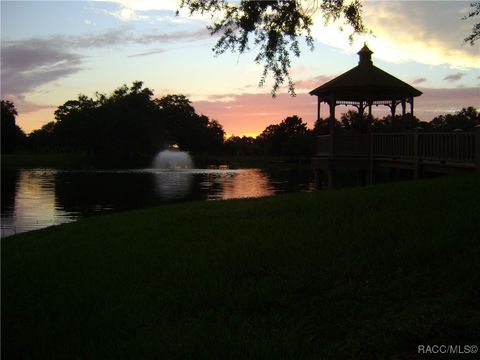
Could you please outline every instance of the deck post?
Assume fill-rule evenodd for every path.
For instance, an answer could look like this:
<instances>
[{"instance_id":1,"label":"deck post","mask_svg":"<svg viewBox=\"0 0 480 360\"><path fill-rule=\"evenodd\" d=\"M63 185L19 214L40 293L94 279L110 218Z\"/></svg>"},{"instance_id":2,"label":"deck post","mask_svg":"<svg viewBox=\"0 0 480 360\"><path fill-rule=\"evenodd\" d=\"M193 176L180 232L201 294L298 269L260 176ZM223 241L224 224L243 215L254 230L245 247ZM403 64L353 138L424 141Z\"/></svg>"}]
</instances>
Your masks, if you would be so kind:
<instances>
[{"instance_id":1,"label":"deck post","mask_svg":"<svg viewBox=\"0 0 480 360\"><path fill-rule=\"evenodd\" d=\"M475 158L476 172L479 173L480 173L480 124L475 126Z\"/></svg>"},{"instance_id":2,"label":"deck post","mask_svg":"<svg viewBox=\"0 0 480 360\"><path fill-rule=\"evenodd\" d=\"M320 121L320 117L321 105L321 101L319 96L316 98L318 99L317 104L317 121ZM319 123L318 125L320 125Z\"/></svg>"},{"instance_id":3,"label":"deck post","mask_svg":"<svg viewBox=\"0 0 480 360\"><path fill-rule=\"evenodd\" d=\"M367 185L372 185L374 182L374 134L373 129L370 128L368 133L369 143L369 163L367 175Z\"/></svg>"},{"instance_id":4,"label":"deck post","mask_svg":"<svg viewBox=\"0 0 480 360\"><path fill-rule=\"evenodd\" d=\"M418 127L414 129L413 137L414 136L413 142L414 147L413 156L413 163L414 179L417 180L419 176L419 132L423 129L420 127Z\"/></svg>"},{"instance_id":5,"label":"deck post","mask_svg":"<svg viewBox=\"0 0 480 360\"><path fill-rule=\"evenodd\" d=\"M332 98L329 102L330 113L329 124L329 131L331 139L330 144L330 155L332 159L334 156L334 151L335 145L334 147L335 120L335 114L336 100Z\"/></svg>"},{"instance_id":6,"label":"deck post","mask_svg":"<svg viewBox=\"0 0 480 360\"><path fill-rule=\"evenodd\" d=\"M391 131L394 131L394 120L396 111L396 107L397 105L396 100L392 100L392 102L390 106L391 112L391 121L390 128L391 126Z\"/></svg>"},{"instance_id":7,"label":"deck post","mask_svg":"<svg viewBox=\"0 0 480 360\"><path fill-rule=\"evenodd\" d=\"M371 101L369 101L368 106L368 111L367 128L367 134L368 134L372 126L372 106L373 102Z\"/></svg>"},{"instance_id":8,"label":"deck post","mask_svg":"<svg viewBox=\"0 0 480 360\"><path fill-rule=\"evenodd\" d=\"M411 121L410 128L413 128L415 124L414 121L414 99L412 96L410 99L410 112L411 116L410 123Z\"/></svg>"},{"instance_id":9,"label":"deck post","mask_svg":"<svg viewBox=\"0 0 480 360\"><path fill-rule=\"evenodd\" d=\"M364 111L365 107L364 106L363 101L360 101L358 109L359 114L358 115L358 120L355 125L356 129L360 134L363 126L363 119Z\"/></svg>"}]
</instances>

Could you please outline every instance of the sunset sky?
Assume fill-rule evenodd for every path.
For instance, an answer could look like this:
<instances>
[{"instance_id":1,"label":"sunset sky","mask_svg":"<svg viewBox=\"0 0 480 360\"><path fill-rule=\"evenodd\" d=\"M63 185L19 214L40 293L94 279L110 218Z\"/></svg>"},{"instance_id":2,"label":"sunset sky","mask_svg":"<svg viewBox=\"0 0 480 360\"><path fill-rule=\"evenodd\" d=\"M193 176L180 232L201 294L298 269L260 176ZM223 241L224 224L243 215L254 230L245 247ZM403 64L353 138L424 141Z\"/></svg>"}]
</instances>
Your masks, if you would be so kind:
<instances>
[{"instance_id":1,"label":"sunset sky","mask_svg":"<svg viewBox=\"0 0 480 360\"><path fill-rule=\"evenodd\" d=\"M293 61L292 74L296 83L297 97L291 97L283 91L273 100L270 94L270 86L258 87L262 66L254 63L255 49L245 55L225 54L215 58L211 50L217 41L205 29L208 18L190 17L185 13L175 16L177 2L173 0L118 0L108 2L88 1L1 1L1 98L14 101L19 113L17 124L27 133L54 119L53 113L59 105L82 94L93 97L96 91L108 94L121 85L140 80L159 97L169 94L184 94L191 100L197 112L219 121L229 135L257 135L267 126L294 114L300 115L312 127L316 114L316 99L307 92L358 64L356 53L366 40L372 52L375 65L421 90L424 94L416 100L416 115L423 120L431 120L435 115L458 111L465 106L476 106L480 111L480 43L473 47L462 42L471 30L474 20L461 20L469 11L470 1L364 1L364 20L374 35L360 36L350 45L347 38L348 30L341 34L336 23L324 28L322 19L318 17L314 27L315 48L312 52L304 45L301 57ZM383 116L385 109L374 107L374 115ZM340 107L338 113L345 111L346 107Z\"/></svg>"}]
</instances>

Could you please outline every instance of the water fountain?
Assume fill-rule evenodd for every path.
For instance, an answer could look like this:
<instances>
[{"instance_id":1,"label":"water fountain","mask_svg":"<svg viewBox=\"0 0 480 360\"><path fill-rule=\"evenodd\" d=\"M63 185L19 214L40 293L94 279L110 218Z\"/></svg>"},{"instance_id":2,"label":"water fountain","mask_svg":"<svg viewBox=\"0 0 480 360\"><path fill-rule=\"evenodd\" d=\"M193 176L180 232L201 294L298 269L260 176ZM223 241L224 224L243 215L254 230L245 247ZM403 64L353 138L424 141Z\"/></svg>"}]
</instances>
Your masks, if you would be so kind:
<instances>
[{"instance_id":1,"label":"water fountain","mask_svg":"<svg viewBox=\"0 0 480 360\"><path fill-rule=\"evenodd\" d=\"M193 179L193 174L189 172L193 167L193 160L188 152L179 150L177 146L172 146L158 153L153 160L152 166L155 170L155 182L158 193L162 199L169 200L186 197L190 191Z\"/></svg>"},{"instance_id":2,"label":"water fountain","mask_svg":"<svg viewBox=\"0 0 480 360\"><path fill-rule=\"evenodd\" d=\"M193 168L193 161L189 153L185 151L181 151L174 147L162 151L157 154L153 161L152 166L153 168L160 169L174 170L191 169Z\"/></svg>"}]
</instances>

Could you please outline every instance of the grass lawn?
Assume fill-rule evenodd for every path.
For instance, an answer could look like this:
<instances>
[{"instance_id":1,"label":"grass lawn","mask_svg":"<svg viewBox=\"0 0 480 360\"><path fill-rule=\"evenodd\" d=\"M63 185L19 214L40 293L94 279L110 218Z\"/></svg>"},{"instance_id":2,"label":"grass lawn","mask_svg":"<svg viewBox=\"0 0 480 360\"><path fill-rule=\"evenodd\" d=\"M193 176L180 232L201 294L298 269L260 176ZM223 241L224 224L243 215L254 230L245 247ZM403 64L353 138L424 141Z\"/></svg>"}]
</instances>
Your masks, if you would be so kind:
<instances>
[{"instance_id":1,"label":"grass lawn","mask_svg":"<svg viewBox=\"0 0 480 360\"><path fill-rule=\"evenodd\" d=\"M480 177L473 175L326 192L295 194L258 199L187 203L97 217L2 239L2 351L5 359L229 359L233 358L264 359L343 359L409 359L417 357L417 344L480 345Z\"/></svg>"}]
</instances>

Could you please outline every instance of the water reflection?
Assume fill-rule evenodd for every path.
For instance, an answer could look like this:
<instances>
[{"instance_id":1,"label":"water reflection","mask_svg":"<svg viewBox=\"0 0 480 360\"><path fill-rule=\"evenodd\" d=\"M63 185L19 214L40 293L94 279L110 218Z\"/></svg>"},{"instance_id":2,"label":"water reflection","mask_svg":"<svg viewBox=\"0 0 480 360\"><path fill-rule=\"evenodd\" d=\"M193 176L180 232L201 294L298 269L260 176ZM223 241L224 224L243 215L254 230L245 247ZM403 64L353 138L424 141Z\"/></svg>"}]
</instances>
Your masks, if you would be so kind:
<instances>
[{"instance_id":1,"label":"water reflection","mask_svg":"<svg viewBox=\"0 0 480 360\"><path fill-rule=\"evenodd\" d=\"M152 174L148 173L127 171L61 171L56 174L54 179L55 187L56 206L68 212L84 216L89 216L114 210L125 210L155 205L157 196L154 188L152 185Z\"/></svg>"},{"instance_id":2,"label":"water reflection","mask_svg":"<svg viewBox=\"0 0 480 360\"><path fill-rule=\"evenodd\" d=\"M1 202L0 200L2 218L4 214L5 215L12 216L15 201L18 179L20 175L20 170L16 169L9 169L3 170L2 168L1 179Z\"/></svg>"},{"instance_id":3,"label":"water reflection","mask_svg":"<svg viewBox=\"0 0 480 360\"><path fill-rule=\"evenodd\" d=\"M2 237L17 233L45 227L74 220L76 216L60 209L56 206L55 195L55 180L56 171L51 169L38 169L36 170L23 170L19 172L19 177L16 179L14 201L10 203L10 207L4 210L2 207L1 222L1 233ZM4 178L4 175L2 171L2 185L11 179Z\"/></svg>"},{"instance_id":4,"label":"water reflection","mask_svg":"<svg viewBox=\"0 0 480 360\"><path fill-rule=\"evenodd\" d=\"M71 221L79 218L107 212L154 206L164 203L194 200L214 200L238 198L268 196L287 191L310 190L313 185L312 174L308 171L291 180L290 172L275 172L258 169L245 169L233 170L224 167L211 169L193 169L177 171L150 169L95 171L72 171L49 169L26 169L2 171L1 237L17 233Z\"/></svg>"},{"instance_id":5,"label":"water reflection","mask_svg":"<svg viewBox=\"0 0 480 360\"><path fill-rule=\"evenodd\" d=\"M258 169L252 169L249 171L241 171L233 175L226 174L220 175L222 177L221 182L223 187L222 191L217 198L224 199L242 198L251 197L259 197L270 196L274 194L274 188L271 184L267 174ZM216 194L211 194L210 199L214 199Z\"/></svg>"},{"instance_id":6,"label":"water reflection","mask_svg":"<svg viewBox=\"0 0 480 360\"><path fill-rule=\"evenodd\" d=\"M268 174L258 169L245 169L233 170L223 167L218 168L181 170L182 171L171 171L157 170L151 171L154 175L157 192L162 200L183 199L188 198L189 194L194 193L200 193L205 195L203 198L207 200L217 200L237 198L256 197L270 196L275 193L273 186L271 186ZM196 185L198 189L191 189Z\"/></svg>"},{"instance_id":7,"label":"water reflection","mask_svg":"<svg viewBox=\"0 0 480 360\"><path fill-rule=\"evenodd\" d=\"M189 196L192 186L193 178L193 174L188 171L161 171L154 174L155 187L160 198L166 200L183 199Z\"/></svg>"}]
</instances>

